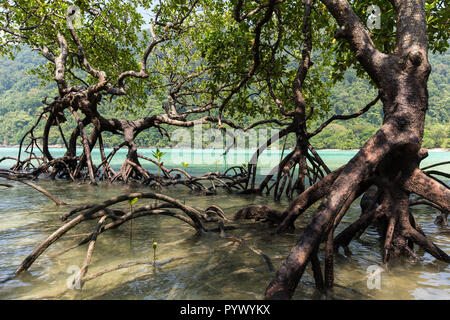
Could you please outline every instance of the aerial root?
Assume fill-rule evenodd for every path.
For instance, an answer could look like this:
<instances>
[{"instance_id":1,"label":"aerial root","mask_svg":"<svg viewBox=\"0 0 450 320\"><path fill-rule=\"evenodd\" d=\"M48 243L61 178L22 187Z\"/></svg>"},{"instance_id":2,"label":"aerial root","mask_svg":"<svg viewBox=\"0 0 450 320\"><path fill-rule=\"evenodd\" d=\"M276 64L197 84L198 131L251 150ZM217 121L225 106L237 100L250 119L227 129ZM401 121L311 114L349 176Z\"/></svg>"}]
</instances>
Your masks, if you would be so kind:
<instances>
[{"instance_id":1,"label":"aerial root","mask_svg":"<svg viewBox=\"0 0 450 320\"><path fill-rule=\"evenodd\" d=\"M0 183L1 188L2 187L11 188L14 186L9 184L4 183Z\"/></svg>"},{"instance_id":2,"label":"aerial root","mask_svg":"<svg viewBox=\"0 0 450 320\"><path fill-rule=\"evenodd\" d=\"M259 256L265 261L269 271L273 271L273 265L269 257L260 250L246 243L245 239L225 235L225 230L233 230L232 226L224 227L223 222L232 220L227 218L223 210L219 207L214 205L207 208L203 213L197 209L184 204L181 202L165 195L154 193L131 193L112 198L104 201L98 204L86 204L72 210L61 217L65 223L55 231L32 251L17 268L15 272L16 276L29 269L32 264L54 243L63 237L68 231L72 230L78 225L87 220L98 219L94 230L77 243L55 254L50 254L50 256L55 257L66 253L85 244L88 244L86 255L81 268L74 281L79 281L82 288L83 283L91 279L87 272L93 256L97 240L100 235L108 230L116 228L128 221L142 216L165 215L176 218L188 224L199 233L210 231L204 228L203 223L215 221L219 221L219 231L221 236L240 244ZM110 207L122 203L135 198L142 200L147 199L155 199L159 202L138 207L132 210L126 211Z\"/></svg>"},{"instance_id":3,"label":"aerial root","mask_svg":"<svg viewBox=\"0 0 450 320\"><path fill-rule=\"evenodd\" d=\"M419 169L415 169L403 183L404 190L414 193L434 204L438 206L447 212L450 212L450 188L440 183L434 179L426 175L423 171Z\"/></svg>"},{"instance_id":4,"label":"aerial root","mask_svg":"<svg viewBox=\"0 0 450 320\"><path fill-rule=\"evenodd\" d=\"M337 169L329 174L324 178L311 186L298 196L281 215L281 222L278 226L275 232L277 233L281 233L293 228L295 220L302 214L312 205L329 193L334 182L339 175L343 168L342 167Z\"/></svg>"},{"instance_id":5,"label":"aerial root","mask_svg":"<svg viewBox=\"0 0 450 320\"><path fill-rule=\"evenodd\" d=\"M416 230L412 228L411 228L407 231L409 231L409 236L412 241L420 246L434 257L439 260L443 261L447 263L450 263L450 256L449 256L438 247L431 241L419 232Z\"/></svg>"},{"instance_id":6,"label":"aerial root","mask_svg":"<svg viewBox=\"0 0 450 320\"><path fill-rule=\"evenodd\" d=\"M109 199L99 204L90 204L81 206L72 210L61 218L66 222L38 246L33 251L16 270L15 275L1 281L2 283L14 278L30 267L37 258L66 233L85 220L98 219L94 230L76 244L58 253L50 256L55 257L88 243L85 260L84 261L72 284L75 288L82 289L85 283L102 275L114 271L139 265L151 264L155 265L155 261L143 261L131 262L108 268L93 274L87 274L93 257L96 243L99 235L108 230L116 228L127 221L146 215L168 215L179 219L187 223L195 229L202 232L207 231L200 222L219 221L220 237L230 240L249 250L263 259L269 272L273 272L274 268L270 258L260 250L249 244L245 239L225 234L225 230L230 230L234 229L223 225L224 221L230 221L220 207L214 205L207 208L203 213L174 199L164 195L149 193L132 193ZM134 198L143 199L157 199L163 202L139 207L129 212L111 208L111 206ZM65 288L56 295L39 297L39 299L56 298L66 293L71 288ZM177 213L171 210L178 210L185 214ZM175 260L170 258L167 262L160 262L160 264Z\"/></svg>"},{"instance_id":7,"label":"aerial root","mask_svg":"<svg viewBox=\"0 0 450 320\"><path fill-rule=\"evenodd\" d=\"M324 171L330 172L317 153L310 154L307 147L303 148L297 146L294 150L284 157L283 154L279 164L271 170L271 171L261 183L257 190L262 193L265 189L269 194L273 188L274 192L274 199L277 201L281 199L283 193L285 193L288 199L292 199L295 191L297 191L300 195L305 189L308 180L310 186L319 181L325 177ZM270 182L276 173L276 179L271 184ZM256 164L252 168L255 175L256 173ZM307 164L307 160L308 160L312 167Z\"/></svg>"},{"instance_id":8,"label":"aerial root","mask_svg":"<svg viewBox=\"0 0 450 320\"><path fill-rule=\"evenodd\" d=\"M413 248L414 244L418 245L437 259L448 263L450 260L449 256L428 239L411 213L409 208L411 202L408 201L408 194L392 187L383 189L381 204L377 208L372 207L361 215L361 217L344 229L334 240L334 251L341 247L347 247L350 242L361 234L372 222L380 221L384 227L383 263L387 264L394 258L401 256L411 257L415 260L423 260L414 252ZM378 197L373 200L377 201Z\"/></svg>"},{"instance_id":9,"label":"aerial root","mask_svg":"<svg viewBox=\"0 0 450 320\"><path fill-rule=\"evenodd\" d=\"M225 189L231 193L234 189L241 191L245 191L245 183L247 172L245 168L241 166L236 166L228 168L224 173L216 172L208 172L200 176L193 176L189 174L184 170L179 168L174 168L168 169L163 164L145 156L138 154L136 159L127 158L122 164L119 171L116 171L109 165L115 153L126 144L121 144L113 149L108 156L105 155L103 149L101 150L102 160L98 166L94 165L92 159L88 159L86 150L78 157L73 157L65 156L48 161L44 161L45 159L37 165L32 164L32 160L36 159L36 157L28 158L20 162L28 162L32 168L24 172L24 166L15 166L9 171L17 176L28 176L34 179L38 177L42 174L47 174L53 179L59 178L66 179L73 181L85 181L87 178L91 184L97 184L98 181L117 182L127 183L132 182L141 183L159 189L166 187L178 185L184 185L194 192L209 195L217 194L218 187ZM160 168L162 175L153 174L139 163L138 158L150 162Z\"/></svg>"},{"instance_id":10,"label":"aerial root","mask_svg":"<svg viewBox=\"0 0 450 320\"><path fill-rule=\"evenodd\" d=\"M432 207L440 211L440 215L436 216L435 222L436 224L444 227L448 226L448 211L447 211L438 205L434 203L424 199L420 197L416 197L415 199L410 199L409 204L410 208L411 207L419 205L424 205Z\"/></svg>"},{"instance_id":11,"label":"aerial root","mask_svg":"<svg viewBox=\"0 0 450 320\"><path fill-rule=\"evenodd\" d=\"M323 293L325 292L325 285L321 268L320 261L318 257L318 245L313 251L310 257L310 260L314 278L315 282L316 289Z\"/></svg>"},{"instance_id":12,"label":"aerial root","mask_svg":"<svg viewBox=\"0 0 450 320\"><path fill-rule=\"evenodd\" d=\"M88 267L91 261L95 247L96 242L98 234L100 229L103 225L107 217L106 215L100 218L94 231L91 237L87 252L86 257L80 270L76 278L80 283L81 288L83 286L83 282L82 280L85 276L88 270Z\"/></svg>"},{"instance_id":13,"label":"aerial root","mask_svg":"<svg viewBox=\"0 0 450 320\"><path fill-rule=\"evenodd\" d=\"M334 263L334 252L341 246L346 248L351 241L362 234L372 222L379 221L384 223L383 264L387 264L395 258L402 256L412 257L417 260L418 256L414 251L414 244L418 245L438 260L449 263L450 257L425 236L419 225L412 215L409 208L409 192L414 192L436 206L447 210L450 205L450 197L444 198L449 189L417 170L408 178L402 180L400 175L388 184L382 179L378 177L368 178L358 184L349 185L345 191L340 187L333 186L335 193L340 196L332 204L327 197L318 209L311 222L305 229L296 245L292 248L286 260L281 264L274 278L267 288L265 294L265 298L278 299L290 299L308 263L311 262L317 289L322 290L332 288L334 278L333 269ZM377 184L378 189L372 190L371 199L362 201L363 213L358 219L347 227L336 238L332 237L334 231L352 202L373 183ZM309 189L313 190L314 184L297 198L295 202L290 206L291 211L285 215L285 219L277 228L282 230L295 219L288 220L289 216L294 217L320 198L316 190L312 195L307 195ZM317 256L317 248L321 242L325 242L325 250L324 272L323 276ZM333 178L329 184L336 185L339 178ZM318 184L325 182L330 175L323 179ZM316 194L314 201L310 199Z\"/></svg>"},{"instance_id":14,"label":"aerial root","mask_svg":"<svg viewBox=\"0 0 450 320\"><path fill-rule=\"evenodd\" d=\"M225 221L229 221L231 220L227 218L223 210L219 207L215 205L212 205L205 210L204 215L204 219L207 221L216 221L219 219L221 219Z\"/></svg>"}]
</instances>

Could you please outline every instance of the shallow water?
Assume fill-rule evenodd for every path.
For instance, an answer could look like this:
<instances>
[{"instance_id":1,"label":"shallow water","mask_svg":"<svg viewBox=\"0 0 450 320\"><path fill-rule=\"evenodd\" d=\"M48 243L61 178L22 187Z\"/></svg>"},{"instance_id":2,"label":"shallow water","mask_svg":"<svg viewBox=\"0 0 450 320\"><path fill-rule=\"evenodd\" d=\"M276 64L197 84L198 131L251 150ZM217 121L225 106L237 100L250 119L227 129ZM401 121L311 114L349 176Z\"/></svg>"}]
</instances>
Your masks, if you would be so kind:
<instances>
[{"instance_id":1,"label":"shallow water","mask_svg":"<svg viewBox=\"0 0 450 320\"><path fill-rule=\"evenodd\" d=\"M182 162L188 163L189 172L194 175L203 173L209 171L223 170L232 166L238 165L239 166L250 161L255 150L232 149L224 156L224 149L159 149L165 153L162 159L163 165L169 168L176 167L182 167ZM330 169L334 169L345 164L358 151L334 150L319 150L318 153L324 160ZM258 173L263 175L268 173L272 167L279 163L283 151L268 149L261 154L258 161ZM421 166L424 167L434 163L446 161L450 161L450 152L429 151L429 156L422 161ZM119 168L125 159L127 152L125 149L119 149L110 163L111 167L115 168ZM17 157L19 148L11 147L9 148L0 148L0 159L4 157ZM65 149L59 148L49 148L51 154L55 157L60 157L64 155ZM94 148L92 152L92 158L94 163L101 163L100 153L98 148ZM152 163L141 159L141 164L151 171L156 172L157 167ZM153 158L152 153L156 149L144 149L140 148L139 153L146 157ZM8 168L14 165L16 161L10 160L6 160L0 163L0 168ZM439 170L450 172L450 164L439 167ZM106 148L104 153L108 154L113 150L110 148ZM82 149L77 149L78 156L82 153ZM284 155L288 154L289 150L284 150ZM22 158L28 154L22 153ZM41 155L38 151L36 154Z\"/></svg>"},{"instance_id":2,"label":"shallow water","mask_svg":"<svg viewBox=\"0 0 450 320\"><path fill-rule=\"evenodd\" d=\"M216 233L196 237L191 227L178 220L164 216L141 217L133 221L133 234L130 242L130 222L100 235L88 273L92 274L104 269L128 262L153 259L152 238L159 243L156 253L157 265L140 265L108 273L86 283L82 290L69 290L61 295L66 286L67 279L72 276L71 269L81 266L85 258L87 246L83 246L56 257L52 255L78 242L81 238L75 235L91 232L95 226L95 220L80 225L49 248L31 267L27 273L0 285L0 299L33 299L41 297L71 299L260 299L274 272L270 271L262 258L247 248L218 237ZM35 246L60 226L59 216L80 204L100 201L117 195L134 191L152 191L146 187L102 184L96 187L85 184L78 184L40 180L39 184L71 205L63 207L57 207L42 195L22 184L12 183L15 188L1 189L0 197L0 279L10 275ZM367 283L367 267L380 265L381 257L379 237L376 228L371 226L360 239L350 243L351 255L347 255L341 250L336 257L335 276L337 286L328 298L351 299L450 299L450 266L437 262L429 254L419 251L426 261L415 265L405 264L394 266L387 272L381 272L380 289L369 289ZM232 224L238 228L227 233L247 239L248 243L270 257L276 271L314 212L314 206L298 219L295 234L271 235L268 226L246 221ZM228 216L250 204L266 204L282 210L288 203L284 200L275 204L270 197L232 195L222 192L214 196L187 195L187 203L197 208L204 209L212 204L220 205ZM429 238L450 255L450 234L433 223L437 213L434 209L420 206L413 208L413 213ZM311 270L308 266L295 295L294 299L325 299L315 289ZM320 152L332 169L344 163L355 153L347 151ZM355 202L339 226L338 232L359 217L359 200ZM431 153L425 164L449 160L449 153ZM183 185L163 191L170 196L183 200ZM187 169L194 173L201 170L201 165ZM155 202L153 200L140 200L136 205ZM0 148L0 158L7 154ZM450 172L447 166L444 171Z\"/></svg>"}]
</instances>

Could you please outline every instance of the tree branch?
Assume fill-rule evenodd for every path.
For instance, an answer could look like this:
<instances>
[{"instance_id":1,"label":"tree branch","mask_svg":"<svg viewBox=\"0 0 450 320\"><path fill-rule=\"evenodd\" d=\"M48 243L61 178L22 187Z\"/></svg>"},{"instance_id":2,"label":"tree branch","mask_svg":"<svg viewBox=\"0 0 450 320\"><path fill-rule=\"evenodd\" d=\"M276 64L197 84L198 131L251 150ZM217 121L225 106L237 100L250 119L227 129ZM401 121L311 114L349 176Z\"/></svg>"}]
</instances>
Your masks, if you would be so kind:
<instances>
[{"instance_id":1,"label":"tree branch","mask_svg":"<svg viewBox=\"0 0 450 320\"><path fill-rule=\"evenodd\" d=\"M334 115L326 121L319 126L316 130L312 132L307 134L308 138L310 138L318 134L319 133L327 126L332 122L336 120L346 120L358 117L368 111L371 107L377 103L380 98L380 94L378 94L378 96L372 101L364 107L364 108L353 114L347 115Z\"/></svg>"}]
</instances>

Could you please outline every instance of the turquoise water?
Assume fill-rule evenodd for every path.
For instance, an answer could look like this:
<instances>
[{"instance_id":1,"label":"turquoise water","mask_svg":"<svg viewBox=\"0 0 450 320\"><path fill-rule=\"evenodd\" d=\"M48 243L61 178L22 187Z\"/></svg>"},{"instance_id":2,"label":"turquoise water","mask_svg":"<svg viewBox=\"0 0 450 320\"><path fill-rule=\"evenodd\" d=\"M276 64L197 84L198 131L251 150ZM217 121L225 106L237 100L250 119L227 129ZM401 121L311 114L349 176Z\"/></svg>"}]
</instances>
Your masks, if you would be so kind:
<instances>
[{"instance_id":1,"label":"turquoise water","mask_svg":"<svg viewBox=\"0 0 450 320\"><path fill-rule=\"evenodd\" d=\"M196 174L200 172L220 170L236 165L241 165L248 162L254 154L255 150L246 150L232 149L224 156L224 149L159 149L166 154L162 158L163 164L168 167L182 167L181 162L185 162L189 164L189 170L193 170L191 174ZM332 150L319 150L318 152L330 169L335 169L344 164L355 155L358 151ZM258 163L259 169L264 171L259 173L264 174L268 169L278 164L282 151L268 149L260 157ZM450 161L450 152L430 151L428 157L422 161L422 167L439 162ZM115 155L110 165L114 168L120 167L126 157L127 150L121 148ZM0 158L8 156L17 158L18 148L0 148ZM51 154L55 157L63 156L65 149L57 148L50 148ZM100 152L97 148L92 151L93 162L97 164L101 162ZM139 153L147 157L152 158L152 153L156 149L139 149ZM157 170L156 165L141 159L142 165L150 170ZM0 167L10 167L14 164L14 160L7 160L0 163ZM440 170L450 172L450 165L440 166ZM104 152L107 154L113 150L107 147ZM82 149L78 148L76 153L81 155ZM285 155L290 151L285 150ZM22 154L22 159L27 155Z\"/></svg>"},{"instance_id":2,"label":"turquoise water","mask_svg":"<svg viewBox=\"0 0 450 320\"><path fill-rule=\"evenodd\" d=\"M62 293L74 267L80 267L86 255L86 245L58 257L53 254L72 246L95 227L96 221L89 221L78 226L53 245L23 275L0 285L0 299L201 299L261 299L263 292L274 275L260 257L244 247L210 233L199 237L195 235L191 227L169 216L140 217L133 222L133 237L130 241L130 223L99 235L88 275L124 263L141 260L151 260L153 256L152 239L158 241L157 260L162 263L155 268L151 265L142 265L111 272L86 283L82 291L72 290ZM22 184L11 182L14 188L0 189L0 279L9 276L36 245L61 226L60 216L79 205L102 201L120 194L139 191L154 191L145 186L101 183L97 186L42 179L36 182L69 204L59 208L39 193ZM379 265L382 258L380 236L376 228L371 225L361 238L350 243L351 256L341 250L336 256L335 272L336 286L328 298L351 299L450 299L450 265L437 262L428 254L417 250L426 261L413 265L407 263L393 266L381 275L379 290L367 287L367 269ZM228 234L246 239L247 243L269 256L276 270L286 256L317 208L318 202L296 221L296 232L282 235L272 235L270 227L249 221L227 223L237 228ZM198 209L204 209L213 204L218 205L229 215L244 207L254 204L265 204L282 211L289 201L274 202L271 197L252 195L238 195L220 191L217 195L209 196L187 193L186 203ZM449 231L432 223L438 213L434 208L418 206L411 209L427 236L445 252L450 255ZM312 271L308 266L293 299L326 299L315 290ZM356 151L319 151L321 155L332 169L342 165L354 155ZM352 205L338 227L337 233L359 217L360 212L358 199ZM430 152L429 158L424 161L424 165L449 160L449 152ZM164 189L163 193L183 201L183 185ZM215 161L207 165L198 163L187 168L191 173L207 171L216 167ZM0 157L16 155L17 148L1 148ZM178 159L164 156L165 165L178 166ZM122 150L114 160L114 165L119 167L126 154ZM237 149L236 153L250 156L251 152ZM143 155L151 156L151 149L140 150ZM151 200L139 200L138 205L151 204ZM51 149L55 156L61 155L61 150ZM226 165L240 164L229 158ZM150 170L156 170L156 165L146 164ZM99 160L98 152L94 152L94 161ZM225 167L225 163L218 163L219 168ZM190 158L195 162L196 152ZM281 152L273 151L277 158ZM162 150L169 154L176 151ZM443 170L450 171L447 165Z\"/></svg>"}]
</instances>

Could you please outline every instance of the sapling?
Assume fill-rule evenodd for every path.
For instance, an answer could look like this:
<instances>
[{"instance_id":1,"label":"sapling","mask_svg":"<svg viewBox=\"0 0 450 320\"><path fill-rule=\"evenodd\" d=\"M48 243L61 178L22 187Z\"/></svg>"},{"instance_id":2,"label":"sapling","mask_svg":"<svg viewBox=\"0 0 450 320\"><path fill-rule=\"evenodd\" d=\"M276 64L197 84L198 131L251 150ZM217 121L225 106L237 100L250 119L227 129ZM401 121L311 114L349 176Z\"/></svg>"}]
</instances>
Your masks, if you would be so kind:
<instances>
[{"instance_id":1,"label":"sapling","mask_svg":"<svg viewBox=\"0 0 450 320\"><path fill-rule=\"evenodd\" d=\"M157 242L152 239L152 243L153 241L152 245L154 254L153 257L153 263L155 267L156 260L156 256Z\"/></svg>"},{"instance_id":2,"label":"sapling","mask_svg":"<svg viewBox=\"0 0 450 320\"><path fill-rule=\"evenodd\" d=\"M128 205L129 203L130 208L131 216L133 212L133 204L135 204L138 200L138 198L136 197L132 199L129 199L128 201ZM132 237L133 223L133 219L131 219L130 222L130 242L132 241Z\"/></svg>"},{"instance_id":3,"label":"sapling","mask_svg":"<svg viewBox=\"0 0 450 320\"><path fill-rule=\"evenodd\" d=\"M162 157L167 153L163 152L161 152L158 147L155 152L154 150L152 153L153 157L157 160L158 164L158 179L159 181L160 173L161 161Z\"/></svg>"},{"instance_id":4,"label":"sapling","mask_svg":"<svg viewBox=\"0 0 450 320\"><path fill-rule=\"evenodd\" d=\"M157 160L158 166L158 173L157 178L158 176L158 182L159 184L160 172L161 162L161 158L167 153L163 152L161 152L158 147L155 152L154 150L152 153L153 157ZM158 202L157 198L155 201L156 205Z\"/></svg>"}]
</instances>

